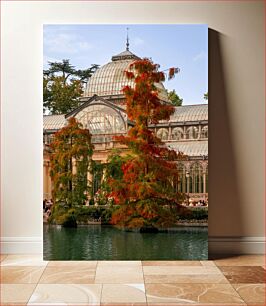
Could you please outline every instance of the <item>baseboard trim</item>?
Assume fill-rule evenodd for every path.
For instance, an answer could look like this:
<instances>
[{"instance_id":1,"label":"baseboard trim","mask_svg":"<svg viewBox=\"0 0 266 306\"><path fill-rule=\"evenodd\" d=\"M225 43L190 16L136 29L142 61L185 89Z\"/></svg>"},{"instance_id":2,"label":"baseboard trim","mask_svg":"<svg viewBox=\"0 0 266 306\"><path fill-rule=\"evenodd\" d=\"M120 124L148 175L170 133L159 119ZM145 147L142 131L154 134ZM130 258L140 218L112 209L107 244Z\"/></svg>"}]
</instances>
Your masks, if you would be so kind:
<instances>
[{"instance_id":1,"label":"baseboard trim","mask_svg":"<svg viewBox=\"0 0 266 306\"><path fill-rule=\"evenodd\" d=\"M209 254L265 254L265 237L209 237ZM43 253L43 241L42 237L1 237L1 246L0 250L2 254L12 254Z\"/></svg>"},{"instance_id":2,"label":"baseboard trim","mask_svg":"<svg viewBox=\"0 0 266 306\"><path fill-rule=\"evenodd\" d=\"M209 254L245 254L265 254L265 237L209 237Z\"/></svg>"},{"instance_id":3,"label":"baseboard trim","mask_svg":"<svg viewBox=\"0 0 266 306\"><path fill-rule=\"evenodd\" d=\"M1 249L0 249L2 254L38 254L43 252L43 241L42 237L1 237Z\"/></svg>"}]
</instances>

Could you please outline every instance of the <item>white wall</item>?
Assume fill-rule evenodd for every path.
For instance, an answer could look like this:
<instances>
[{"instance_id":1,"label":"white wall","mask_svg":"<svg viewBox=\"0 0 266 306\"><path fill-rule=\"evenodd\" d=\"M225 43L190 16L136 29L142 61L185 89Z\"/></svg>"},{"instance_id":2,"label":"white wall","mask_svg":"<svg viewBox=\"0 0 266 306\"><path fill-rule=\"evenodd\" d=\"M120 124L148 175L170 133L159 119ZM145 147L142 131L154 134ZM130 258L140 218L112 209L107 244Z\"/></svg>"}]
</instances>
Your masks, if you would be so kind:
<instances>
[{"instance_id":1,"label":"white wall","mask_svg":"<svg viewBox=\"0 0 266 306\"><path fill-rule=\"evenodd\" d=\"M118 23L122 24L139 23L201 23L208 24L210 29L209 34L209 118L210 136L209 155L210 191L209 230L211 251L224 252L263 252L265 239L264 206L264 150L265 128L264 121L265 107L264 102L265 86L265 56L264 5L263 1L171 1L101 2L47 1L43 2L25 1L6 1L1 3L2 8L1 29L1 173L1 230L2 252L41 252L42 248L42 70L42 24L47 23Z\"/></svg>"}]
</instances>

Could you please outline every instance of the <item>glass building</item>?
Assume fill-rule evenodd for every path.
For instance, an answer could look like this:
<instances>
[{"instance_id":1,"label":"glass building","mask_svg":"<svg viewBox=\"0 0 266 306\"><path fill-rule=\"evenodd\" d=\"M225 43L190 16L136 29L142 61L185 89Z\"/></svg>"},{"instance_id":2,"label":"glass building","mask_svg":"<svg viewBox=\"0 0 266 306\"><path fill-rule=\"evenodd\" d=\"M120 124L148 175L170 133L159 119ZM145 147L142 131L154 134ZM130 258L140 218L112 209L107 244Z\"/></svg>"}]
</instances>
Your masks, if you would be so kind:
<instances>
[{"instance_id":1,"label":"glass building","mask_svg":"<svg viewBox=\"0 0 266 306\"><path fill-rule=\"evenodd\" d=\"M134 82L127 79L124 71L128 69L130 64L140 58L131 52L127 50L119 54L112 57L111 61L97 70L90 78L85 89L83 97L80 98L82 105L70 113L62 115L45 115L43 119L43 134L44 148L43 152L44 156L43 166L44 198L50 198L52 186L49 174L50 169L49 145L53 139L54 133L60 129L67 123L67 119L72 116L82 123L83 127L89 129L92 135L92 141L94 145L94 150L93 159L100 163L105 163L110 152L114 148L128 149L113 140L113 136L126 134L128 130L133 124L127 117L125 109L125 97L122 92L122 88L127 85L134 87ZM150 125L150 129L170 148L182 152L188 156L188 160L176 162L179 175L179 180L176 185L177 190L187 194L190 199L199 200L208 200L208 104L201 104L199 105L188 105L175 107L175 111L169 121L162 121L155 125ZM162 103L169 103L166 90L161 82L155 85L158 89L159 97Z\"/></svg>"}]
</instances>

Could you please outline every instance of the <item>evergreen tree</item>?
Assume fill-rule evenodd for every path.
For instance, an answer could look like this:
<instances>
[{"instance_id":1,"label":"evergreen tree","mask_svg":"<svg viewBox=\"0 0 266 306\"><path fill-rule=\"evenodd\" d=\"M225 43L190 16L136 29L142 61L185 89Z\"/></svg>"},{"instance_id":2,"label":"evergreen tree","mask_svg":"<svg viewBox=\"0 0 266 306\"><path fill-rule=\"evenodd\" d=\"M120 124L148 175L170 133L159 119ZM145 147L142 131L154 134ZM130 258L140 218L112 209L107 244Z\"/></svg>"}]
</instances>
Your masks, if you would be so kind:
<instances>
[{"instance_id":1,"label":"evergreen tree","mask_svg":"<svg viewBox=\"0 0 266 306\"><path fill-rule=\"evenodd\" d=\"M183 102L183 99L179 97L180 96L176 94L175 90L170 91L168 93L168 97L171 103L175 106L181 106Z\"/></svg>"},{"instance_id":2,"label":"evergreen tree","mask_svg":"<svg viewBox=\"0 0 266 306\"><path fill-rule=\"evenodd\" d=\"M85 85L90 77L96 70L100 66L93 64L90 68L83 70L76 70L74 66L70 64L69 60L63 58L62 62L49 62L49 69L43 71L43 110L45 114L47 111L51 114L64 114L70 112L79 106L81 103L79 99L82 95L84 90Z\"/></svg>"},{"instance_id":3,"label":"evergreen tree","mask_svg":"<svg viewBox=\"0 0 266 306\"><path fill-rule=\"evenodd\" d=\"M47 76L56 74L62 76L62 80L66 83L69 77L75 75L76 73L75 67L72 65L70 63L68 59L63 59L62 62L48 62L49 66L49 68L48 70L44 70L44 75L48 75Z\"/></svg>"}]
</instances>

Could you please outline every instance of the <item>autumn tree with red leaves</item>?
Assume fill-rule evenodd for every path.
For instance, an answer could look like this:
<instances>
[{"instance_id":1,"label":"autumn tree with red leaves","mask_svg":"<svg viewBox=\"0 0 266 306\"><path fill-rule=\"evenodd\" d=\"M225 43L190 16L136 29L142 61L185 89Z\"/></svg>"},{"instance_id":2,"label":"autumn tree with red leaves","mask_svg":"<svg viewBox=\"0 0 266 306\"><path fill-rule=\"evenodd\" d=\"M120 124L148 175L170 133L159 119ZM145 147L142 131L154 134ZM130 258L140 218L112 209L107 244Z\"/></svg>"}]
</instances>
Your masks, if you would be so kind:
<instances>
[{"instance_id":1,"label":"autumn tree with red leaves","mask_svg":"<svg viewBox=\"0 0 266 306\"><path fill-rule=\"evenodd\" d=\"M88 186L87 174L90 168L92 160L91 159L93 151L93 147L91 143L91 135L88 129L83 129L81 124L74 118L70 118L67 125L57 132L54 137L54 141L50 144L51 152L51 169L50 174L53 184L53 189L52 194L54 203L59 204L61 203L68 209L84 204L87 199L88 193L90 186Z\"/></svg>"},{"instance_id":2,"label":"autumn tree with red leaves","mask_svg":"<svg viewBox=\"0 0 266 306\"><path fill-rule=\"evenodd\" d=\"M176 204L178 207L179 196L172 184L178 180L178 174L175 161L184 158L182 154L168 148L161 141L148 127L149 124L156 124L161 120L169 120L174 111L174 106L161 102L158 97L158 89L155 84L164 81L165 77L163 73L158 70L160 66L147 59L134 61L130 66L126 74L129 79L134 80L135 86L134 88L127 86L123 89L126 99L126 109L129 119L133 121L135 125L128 131L128 135L116 137L119 142L126 145L130 151L129 155L123 158L122 170L123 174L121 179L117 179L111 176L107 180L112 191L111 194L114 198L117 204L122 205L120 209L116 210L112 218L112 223L134 227L140 227L151 224L151 220L156 220L164 214L160 208L166 204ZM169 214L165 214L164 222L170 218Z\"/></svg>"}]
</instances>

